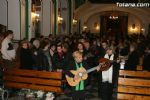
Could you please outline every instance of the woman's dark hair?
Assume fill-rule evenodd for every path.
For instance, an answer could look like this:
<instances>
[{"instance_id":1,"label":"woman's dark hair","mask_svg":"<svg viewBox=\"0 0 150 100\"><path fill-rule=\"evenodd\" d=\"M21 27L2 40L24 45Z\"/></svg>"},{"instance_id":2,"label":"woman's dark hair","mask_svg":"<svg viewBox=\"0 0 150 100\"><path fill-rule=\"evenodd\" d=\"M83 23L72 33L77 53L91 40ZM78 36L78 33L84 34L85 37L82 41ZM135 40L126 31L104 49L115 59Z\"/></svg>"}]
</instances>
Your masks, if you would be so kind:
<instances>
[{"instance_id":1,"label":"woman's dark hair","mask_svg":"<svg viewBox=\"0 0 150 100\"><path fill-rule=\"evenodd\" d=\"M35 38L31 38L30 43L33 44L33 41L37 39Z\"/></svg>"},{"instance_id":2,"label":"woman's dark hair","mask_svg":"<svg viewBox=\"0 0 150 100\"><path fill-rule=\"evenodd\" d=\"M85 49L83 43L81 42L77 42L75 46L75 50L78 50L78 46L80 43L83 47L83 49Z\"/></svg>"},{"instance_id":3,"label":"woman's dark hair","mask_svg":"<svg viewBox=\"0 0 150 100\"><path fill-rule=\"evenodd\" d=\"M41 43L40 47L43 49L46 48L44 47L50 44L50 43L49 39L46 38L42 40Z\"/></svg>"},{"instance_id":4,"label":"woman's dark hair","mask_svg":"<svg viewBox=\"0 0 150 100\"><path fill-rule=\"evenodd\" d=\"M68 50L69 50L69 46L68 43L63 43L62 46L63 47Z\"/></svg>"},{"instance_id":5,"label":"woman's dark hair","mask_svg":"<svg viewBox=\"0 0 150 100\"><path fill-rule=\"evenodd\" d=\"M50 46L50 48L54 46L56 46L56 44L55 43L51 43Z\"/></svg>"},{"instance_id":6,"label":"woman's dark hair","mask_svg":"<svg viewBox=\"0 0 150 100\"><path fill-rule=\"evenodd\" d=\"M11 34L13 34L13 31L11 30L7 30L4 35L6 37Z\"/></svg>"},{"instance_id":7,"label":"woman's dark hair","mask_svg":"<svg viewBox=\"0 0 150 100\"><path fill-rule=\"evenodd\" d=\"M62 49L62 44L58 44L57 47L61 47Z\"/></svg>"}]
</instances>

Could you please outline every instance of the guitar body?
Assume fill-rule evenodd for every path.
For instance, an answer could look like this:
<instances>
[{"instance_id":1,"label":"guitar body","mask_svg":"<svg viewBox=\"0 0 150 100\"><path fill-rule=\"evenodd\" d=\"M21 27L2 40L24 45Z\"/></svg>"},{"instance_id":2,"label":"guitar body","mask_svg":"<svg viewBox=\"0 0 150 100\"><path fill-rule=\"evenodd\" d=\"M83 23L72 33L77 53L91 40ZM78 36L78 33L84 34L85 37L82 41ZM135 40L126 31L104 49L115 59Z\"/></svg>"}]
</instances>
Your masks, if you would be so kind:
<instances>
[{"instance_id":1,"label":"guitar body","mask_svg":"<svg viewBox=\"0 0 150 100\"><path fill-rule=\"evenodd\" d=\"M99 61L100 64L102 64L101 68L100 66L100 71L104 71L108 70L111 66L112 65L110 60L106 58L101 58Z\"/></svg>"},{"instance_id":2,"label":"guitar body","mask_svg":"<svg viewBox=\"0 0 150 100\"><path fill-rule=\"evenodd\" d=\"M74 86L78 85L81 80L86 80L88 77L88 73L91 72L90 70L89 72L90 68L88 71L83 67L82 67L77 70L70 70L70 72L75 76L73 78L68 76L68 75L65 76L67 81L70 86ZM100 67L100 71L104 71L109 69L111 66L111 61L110 60L105 58L101 58L99 61ZM91 71L97 70L95 69L97 69L97 65L96 67L90 69L94 69L94 70Z\"/></svg>"},{"instance_id":3,"label":"guitar body","mask_svg":"<svg viewBox=\"0 0 150 100\"><path fill-rule=\"evenodd\" d=\"M67 75L65 76L67 81L70 86L74 86L78 85L81 80L86 80L88 78L88 74L86 73L86 69L82 67L77 70L73 70L69 71L74 75L73 79L72 77L70 77ZM76 78L75 80L74 78L75 76ZM82 74L81 76L79 75ZM83 75L83 73L84 73L84 74Z\"/></svg>"}]
</instances>

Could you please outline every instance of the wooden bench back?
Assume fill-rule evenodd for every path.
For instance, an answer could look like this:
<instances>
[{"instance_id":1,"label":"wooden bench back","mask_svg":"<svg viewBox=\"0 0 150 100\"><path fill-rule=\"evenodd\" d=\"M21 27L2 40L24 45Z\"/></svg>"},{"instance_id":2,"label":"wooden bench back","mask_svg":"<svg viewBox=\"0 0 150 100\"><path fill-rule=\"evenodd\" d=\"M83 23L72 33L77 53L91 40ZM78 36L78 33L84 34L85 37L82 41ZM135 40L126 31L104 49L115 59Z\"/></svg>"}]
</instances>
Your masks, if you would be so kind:
<instances>
[{"instance_id":1,"label":"wooden bench back","mask_svg":"<svg viewBox=\"0 0 150 100\"><path fill-rule=\"evenodd\" d=\"M4 87L7 88L15 88L19 89L24 88L36 90L41 90L54 92L61 93L62 91L61 87L62 85L62 73L54 72L39 71L33 70L26 70L20 69L8 68L10 69L6 69L4 72L3 81L4 79Z\"/></svg>"},{"instance_id":2,"label":"wooden bench back","mask_svg":"<svg viewBox=\"0 0 150 100\"><path fill-rule=\"evenodd\" d=\"M150 100L150 72L140 71L134 71L120 70L119 72L118 87L118 94L117 98L119 99L126 100Z\"/></svg>"}]
</instances>

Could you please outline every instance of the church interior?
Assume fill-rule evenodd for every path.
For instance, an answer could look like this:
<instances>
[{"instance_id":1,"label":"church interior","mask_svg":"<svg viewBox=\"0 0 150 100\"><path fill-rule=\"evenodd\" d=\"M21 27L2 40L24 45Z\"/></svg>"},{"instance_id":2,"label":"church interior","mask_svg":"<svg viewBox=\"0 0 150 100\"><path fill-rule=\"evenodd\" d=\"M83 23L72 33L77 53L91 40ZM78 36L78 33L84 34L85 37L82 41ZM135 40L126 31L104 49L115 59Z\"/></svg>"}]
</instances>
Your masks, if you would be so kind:
<instances>
[{"instance_id":1,"label":"church interior","mask_svg":"<svg viewBox=\"0 0 150 100\"><path fill-rule=\"evenodd\" d=\"M150 100L150 44L150 0L0 0L0 99L3 100Z\"/></svg>"}]
</instances>

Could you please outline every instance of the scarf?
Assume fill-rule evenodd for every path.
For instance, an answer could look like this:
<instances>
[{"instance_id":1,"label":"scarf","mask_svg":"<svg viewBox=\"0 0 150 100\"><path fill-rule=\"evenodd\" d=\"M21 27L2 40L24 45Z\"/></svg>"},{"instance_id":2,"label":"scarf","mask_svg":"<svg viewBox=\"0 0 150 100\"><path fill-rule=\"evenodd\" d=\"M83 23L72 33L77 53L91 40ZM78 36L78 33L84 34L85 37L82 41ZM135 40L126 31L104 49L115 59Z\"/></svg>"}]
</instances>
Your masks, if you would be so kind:
<instances>
[{"instance_id":1,"label":"scarf","mask_svg":"<svg viewBox=\"0 0 150 100\"><path fill-rule=\"evenodd\" d=\"M58 54L60 59L63 59L64 58L64 54L65 53L61 52L59 53Z\"/></svg>"},{"instance_id":2,"label":"scarf","mask_svg":"<svg viewBox=\"0 0 150 100\"><path fill-rule=\"evenodd\" d=\"M84 82L85 81L81 80L78 85L76 85L75 89L76 91L83 90L84 90ZM75 62L76 66L76 69L78 69L84 66L83 65L82 63L78 64Z\"/></svg>"}]
</instances>

